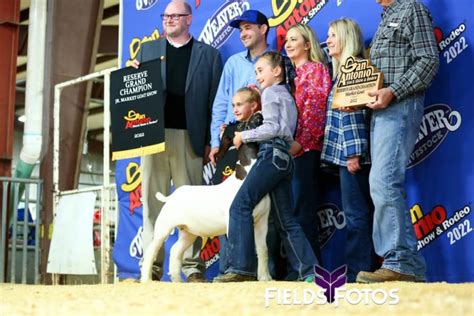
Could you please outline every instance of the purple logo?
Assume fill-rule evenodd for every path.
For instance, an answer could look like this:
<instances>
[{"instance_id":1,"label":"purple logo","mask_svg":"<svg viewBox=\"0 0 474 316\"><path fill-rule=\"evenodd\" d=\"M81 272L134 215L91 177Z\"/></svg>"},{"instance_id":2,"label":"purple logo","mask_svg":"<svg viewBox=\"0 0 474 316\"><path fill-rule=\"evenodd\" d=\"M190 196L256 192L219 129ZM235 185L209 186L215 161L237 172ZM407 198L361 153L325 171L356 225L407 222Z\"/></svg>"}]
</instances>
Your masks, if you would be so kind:
<instances>
[{"instance_id":1,"label":"purple logo","mask_svg":"<svg viewBox=\"0 0 474 316\"><path fill-rule=\"evenodd\" d=\"M315 274L315 278L314 280L316 284L325 290L325 295L328 303L333 303L336 289L342 286L347 282L347 278L346 274L347 270L347 265L341 266L334 270L335 271L330 272L319 266L315 264L314 268Z\"/></svg>"}]
</instances>

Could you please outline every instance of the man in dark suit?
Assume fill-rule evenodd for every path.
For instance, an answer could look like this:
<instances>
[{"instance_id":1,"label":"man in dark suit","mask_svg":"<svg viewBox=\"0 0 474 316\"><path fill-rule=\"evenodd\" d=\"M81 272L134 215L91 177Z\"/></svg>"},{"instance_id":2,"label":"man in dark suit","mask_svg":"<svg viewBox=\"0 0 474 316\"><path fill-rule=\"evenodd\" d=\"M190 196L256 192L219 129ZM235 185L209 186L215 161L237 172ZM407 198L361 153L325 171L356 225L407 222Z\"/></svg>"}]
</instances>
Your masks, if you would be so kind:
<instances>
[{"instance_id":1,"label":"man in dark suit","mask_svg":"<svg viewBox=\"0 0 474 316\"><path fill-rule=\"evenodd\" d=\"M218 51L210 46L196 40L190 35L189 30L192 20L192 8L185 0L172 0L161 15L166 37L155 41L143 43L137 58L132 64L136 69L140 63L159 58L162 60L160 69L163 81L165 124L165 151L154 155L143 156L141 166L143 201L143 246L145 250L153 237L153 226L163 204L154 198L157 190L165 195L170 194L171 180L175 189L183 185L202 185L202 170L204 157L208 157L210 137L210 115L222 69L221 58ZM204 265L199 256L201 240L199 237L192 247L184 255L183 272L190 282L204 281ZM162 252L158 257L158 263L162 268L163 258Z\"/></svg>"}]
</instances>

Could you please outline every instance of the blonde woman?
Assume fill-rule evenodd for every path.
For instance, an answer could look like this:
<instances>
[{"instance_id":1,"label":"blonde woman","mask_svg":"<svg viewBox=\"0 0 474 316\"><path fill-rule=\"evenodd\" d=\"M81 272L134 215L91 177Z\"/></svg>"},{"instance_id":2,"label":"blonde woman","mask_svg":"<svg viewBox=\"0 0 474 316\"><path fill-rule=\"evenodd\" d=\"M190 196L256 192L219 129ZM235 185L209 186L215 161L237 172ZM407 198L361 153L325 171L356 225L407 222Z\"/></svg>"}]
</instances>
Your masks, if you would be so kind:
<instances>
[{"instance_id":1,"label":"blonde woman","mask_svg":"<svg viewBox=\"0 0 474 316\"><path fill-rule=\"evenodd\" d=\"M325 57L313 30L307 25L297 24L289 29L286 36L285 50L295 67L296 73L294 95L298 113L298 121L294 144L291 152L295 157L295 172L292 182L294 212L304 232L310 241L316 255L320 260L316 211L316 206L319 202L318 193L318 185L320 157L323 142L326 106L327 98L331 88L331 77L327 66Z\"/></svg>"},{"instance_id":2,"label":"blonde woman","mask_svg":"<svg viewBox=\"0 0 474 316\"><path fill-rule=\"evenodd\" d=\"M342 206L346 216L347 237L345 254L348 267L348 282L354 282L359 271L374 271L376 259L372 240L373 204L370 196L369 183L370 160L369 143L369 128L370 114L368 110L363 110L352 112L346 112L331 109L334 87L327 101L327 117L324 142L321 158L324 162L339 166L339 170L342 199ZM341 18L330 23L328 32L327 45L333 66L333 78L337 81L339 70L349 56L364 58L364 49L362 33L357 23L351 19Z\"/></svg>"}]
</instances>

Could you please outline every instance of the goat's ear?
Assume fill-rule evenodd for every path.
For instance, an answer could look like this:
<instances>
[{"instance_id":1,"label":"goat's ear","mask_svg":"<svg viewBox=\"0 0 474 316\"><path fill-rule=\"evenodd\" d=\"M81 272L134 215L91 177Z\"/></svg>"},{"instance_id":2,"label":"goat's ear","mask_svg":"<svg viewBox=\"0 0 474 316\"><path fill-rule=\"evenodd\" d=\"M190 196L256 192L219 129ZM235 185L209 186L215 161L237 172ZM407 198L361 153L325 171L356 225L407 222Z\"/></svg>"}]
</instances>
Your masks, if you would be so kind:
<instances>
[{"instance_id":1,"label":"goat's ear","mask_svg":"<svg viewBox=\"0 0 474 316\"><path fill-rule=\"evenodd\" d=\"M248 124L251 129L255 128L263 124L263 117L260 113L256 113L256 114L252 116Z\"/></svg>"},{"instance_id":2,"label":"goat's ear","mask_svg":"<svg viewBox=\"0 0 474 316\"><path fill-rule=\"evenodd\" d=\"M245 122L239 122L236 128L236 131L244 131L246 126Z\"/></svg>"},{"instance_id":3,"label":"goat's ear","mask_svg":"<svg viewBox=\"0 0 474 316\"><path fill-rule=\"evenodd\" d=\"M240 180L244 180L247 174L247 172L243 166L238 163L237 163L235 168L236 178Z\"/></svg>"},{"instance_id":4,"label":"goat's ear","mask_svg":"<svg viewBox=\"0 0 474 316\"><path fill-rule=\"evenodd\" d=\"M221 160L224 156L225 152L226 153L233 143L231 138L227 136L224 135L222 138L220 146L218 151L215 156L218 159L216 160Z\"/></svg>"}]
</instances>

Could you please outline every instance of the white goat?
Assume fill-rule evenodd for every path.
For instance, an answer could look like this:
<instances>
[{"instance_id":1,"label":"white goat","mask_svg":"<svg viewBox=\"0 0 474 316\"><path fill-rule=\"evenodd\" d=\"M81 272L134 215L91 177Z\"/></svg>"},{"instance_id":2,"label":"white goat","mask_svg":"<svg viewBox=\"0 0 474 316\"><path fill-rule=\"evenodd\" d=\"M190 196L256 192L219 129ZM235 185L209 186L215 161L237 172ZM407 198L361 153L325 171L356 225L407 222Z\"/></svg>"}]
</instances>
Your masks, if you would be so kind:
<instances>
[{"instance_id":1,"label":"white goat","mask_svg":"<svg viewBox=\"0 0 474 316\"><path fill-rule=\"evenodd\" d=\"M157 199L165 203L155 223L153 240L144 253L141 269L141 282L146 282L151 280L152 265L165 240L175 227L179 227L179 238L172 248L170 254L170 262L169 273L173 282L180 282L183 256L186 249L191 246L197 237L212 237L228 233L229 211L232 202L242 184L244 178L256 161L257 148L244 143L239 150L239 161L233 174L220 184L212 186L203 185L199 186L183 186L179 188L168 197L163 196L160 192L156 194ZM268 251L266 241L268 226L268 219L270 208L270 199L267 194L257 205L253 211L254 225L254 232L258 264L257 276L259 281L269 281L271 278L268 267Z\"/></svg>"}]
</instances>

